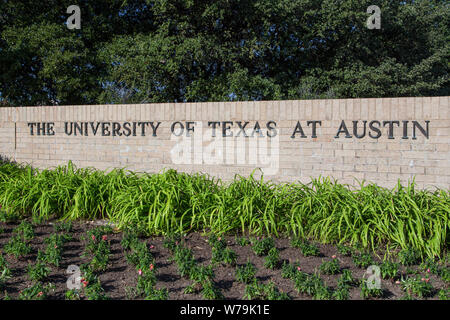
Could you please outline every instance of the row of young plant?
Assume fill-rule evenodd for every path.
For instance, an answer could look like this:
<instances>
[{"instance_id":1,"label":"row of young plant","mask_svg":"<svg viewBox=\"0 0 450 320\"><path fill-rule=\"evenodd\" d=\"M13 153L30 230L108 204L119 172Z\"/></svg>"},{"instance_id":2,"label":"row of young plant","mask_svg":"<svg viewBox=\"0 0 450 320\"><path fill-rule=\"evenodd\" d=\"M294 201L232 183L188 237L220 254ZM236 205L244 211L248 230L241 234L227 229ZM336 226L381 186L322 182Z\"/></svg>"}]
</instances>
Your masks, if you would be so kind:
<instances>
[{"instance_id":1,"label":"row of young plant","mask_svg":"<svg viewBox=\"0 0 450 320\"><path fill-rule=\"evenodd\" d=\"M342 268L337 256L332 256L331 260L323 261L319 268L312 274L305 273L298 262L292 263L280 260L279 253L271 238L252 241L252 248L256 255L265 257L264 266L271 269L281 268L281 274L283 278L292 280L297 293L309 295L314 299L325 300L335 299L340 300L347 300L350 296L350 288L360 286L360 297L364 299L385 297L386 293L383 289L368 285L369 278L357 279L353 277L351 270ZM435 291L430 281L429 273L441 276L445 283L450 283L450 268L437 262L433 259L428 259L420 265L420 269L428 274L422 278L417 270L407 270L404 275L400 273L400 265L409 266L419 263L420 257L414 249L406 249L399 253L399 262L385 260L380 264L376 262L370 253L361 251L341 244L337 251L343 256L351 256L355 266L364 269L377 264L380 268L380 275L382 279L394 281L405 291L404 299L409 299L429 297L433 295ZM286 294L276 294L277 290L272 283L265 285L258 285L255 276L256 268L249 260L246 265L238 268L237 273L237 281L248 284L245 296L251 298L255 297L265 299L289 299ZM304 239L292 239L291 245L301 250L303 256L320 256L320 251L317 246ZM337 282L337 286L333 288L326 285L321 277L322 274L331 275L341 274ZM438 293L439 299L448 300L450 296L450 290L441 289ZM246 245L245 240L241 240L241 245Z\"/></svg>"},{"instance_id":2,"label":"row of young plant","mask_svg":"<svg viewBox=\"0 0 450 320\"><path fill-rule=\"evenodd\" d=\"M391 190L372 184L362 184L354 189L326 178L314 179L309 183L276 184L252 177L246 178L238 176L228 184L205 175L178 173L172 169L159 174L134 173L119 168L108 173L93 169L76 169L70 161L68 165L46 170L39 170L10 163L0 164L0 213L10 218L29 216L38 221L56 217L70 220L82 218L108 218L122 229L132 225L150 235L156 235L208 230L217 234L239 231L256 235L286 235L312 239L324 243L347 243L373 249L377 247L415 248L421 255L430 257L439 256L448 249L450 199L448 190L416 190L413 183L406 186L399 185Z\"/></svg>"},{"instance_id":3,"label":"row of young plant","mask_svg":"<svg viewBox=\"0 0 450 320\"><path fill-rule=\"evenodd\" d=\"M201 293L204 299L222 299L223 295L215 284L214 269L219 265L235 268L235 280L246 285L242 298L252 300L281 300L292 299L289 295L280 291L272 281L264 284L256 277L257 269L250 259L243 265L236 265L237 257L236 253L227 246L227 241L213 234L207 239L211 247L211 260L209 265L199 266L195 259L193 251L185 246L180 236L173 236L165 239L164 244L173 254L173 260L177 265L179 275L193 281L185 290L185 294L196 293ZM279 251L275 246L273 238L249 238L242 237L236 239L237 244L241 246L251 245L253 251L256 256L264 257L264 267L273 270L280 270L283 278L291 279L298 293L309 295L314 299L328 299L344 300L349 299L351 287L359 287L361 299L376 298L382 298L386 296L386 291L381 288L374 288L368 285L369 280L365 278L359 279L354 278L350 270L342 268L338 258L334 255L330 261L324 261L313 274L304 273L298 263L291 263L281 260ZM381 271L379 276L385 280L389 280L399 285L406 294L401 299L413 299L431 297L437 292L438 298L442 300L450 300L450 289L435 290L430 280L430 274L438 275L447 285L450 281L450 270L448 263L429 258L422 262L420 256L416 250L408 249L400 251L398 255L398 263L388 259L378 264L369 252L365 252L351 247L340 245L337 251L343 256L350 256L355 266L366 270L369 266L378 265ZM304 239L293 239L290 245L301 250L303 256L320 256L320 251L317 246ZM321 278L321 274L332 275L341 274L335 288L328 287ZM401 266L408 268L404 273L399 272ZM418 270L408 269L420 263ZM426 276L420 275L421 270Z\"/></svg>"},{"instance_id":4,"label":"row of young plant","mask_svg":"<svg viewBox=\"0 0 450 320\"><path fill-rule=\"evenodd\" d=\"M180 276L193 282L184 290L186 294L201 293L204 299L220 299L224 297L216 285L214 271L218 264L235 268L236 281L245 284L244 298L270 300L291 299L286 293L280 291L272 281L264 285L256 278L257 268L249 261L243 265L236 265L237 254L229 248L225 239L212 234L208 240L211 247L211 261L209 265L202 266L198 264L191 249L187 247L180 236L171 236L164 239L164 246L171 251ZM236 243L241 246L251 245L252 250L256 256L264 257L264 267L274 270L280 270L282 278L291 279L298 293L309 295L315 299L334 299L343 300L349 298L351 288L359 286L361 298L382 297L387 293L382 289L371 288L365 279L355 279L350 270L342 268L338 258L332 255L331 260L324 261L312 275L304 272L298 262L290 263L282 260L272 238L242 238L236 238ZM422 298L433 296L436 292L430 280L430 274L438 275L447 285L450 281L450 269L447 261L439 261L429 258L421 262L421 258L417 251L411 248L400 251L396 262L392 258L379 263L375 261L371 254L348 246L341 245L337 246L339 255L351 257L355 267L365 269L373 265L379 265L381 278L398 284L405 292L404 299ZM81 266L81 290L71 289L66 291L66 299L73 300L84 298L91 300L108 299L99 279L99 274L107 270L110 263L111 248L109 236L113 231L112 227L105 226L88 230L84 239L85 245L83 256L91 259ZM51 283L45 283L50 272L61 265L64 244L72 239L72 227L70 222L54 225L55 232L44 240L46 246L44 251L38 250L35 263L28 265L27 274L33 285L20 292L17 299L46 299L55 286ZM141 241L136 230L129 229L124 233L121 243L127 261L136 268L138 279L136 287L126 287L127 297L131 299L140 298L152 300L168 298L168 292L165 288L157 289L156 262L145 241ZM32 253L30 242L35 236L32 223L24 221L13 230L13 235L3 249L3 253L17 259ZM320 255L320 250L316 245L304 239L293 238L291 242L292 247L298 248L304 257ZM0 289L3 290L6 282L12 274L4 256L0 253ZM333 275L340 274L336 287L332 288L326 285L321 277L322 274ZM449 299L449 289L442 289L437 292L439 299ZM419 268L415 270L409 267L420 263ZM406 268L405 273L400 271L401 266ZM4 299L10 298L5 294Z\"/></svg>"},{"instance_id":5,"label":"row of young plant","mask_svg":"<svg viewBox=\"0 0 450 320\"><path fill-rule=\"evenodd\" d=\"M70 222L66 223L55 224L54 229L55 233L44 239L45 249L37 251L36 258L34 263L29 263L27 267L27 278L31 281L32 285L19 292L17 299L22 300L41 300L46 299L49 293L55 290L55 284L46 281L53 269L56 270L60 267L65 243L72 240L71 230L72 226ZM4 290L7 282L12 276L13 273L8 264L3 254L12 256L15 259L20 259L32 253L33 249L30 242L35 236L34 228L32 224L24 220L13 231L13 235L3 248L3 252L0 252L0 291ZM11 299L5 289L4 300Z\"/></svg>"},{"instance_id":6,"label":"row of young plant","mask_svg":"<svg viewBox=\"0 0 450 320\"><path fill-rule=\"evenodd\" d=\"M35 262L28 265L27 270L27 277L33 284L19 293L17 299L22 300L42 300L48 298L49 293L53 292L55 288L54 284L50 282L46 282L49 276L52 271L65 273L66 270L60 269L63 256L64 244L73 240L72 231L72 222L54 224L54 229L55 233L44 239L45 247L44 251L38 250L36 256ZM109 263L110 249L110 244L106 236L112 232L111 227L100 227L88 231L85 238L86 244L83 254L83 256L92 258L88 263L81 265L80 274L84 276L76 280L82 285L80 289L69 289L66 293L66 299L71 300L79 300L83 294L87 300L93 300L108 299L98 277L99 272L105 271ZM6 283L12 276L12 272L3 254L8 255L16 259L20 259L32 253L33 249L30 242L35 236L34 228L32 224L24 219L13 231L13 235L3 248L3 253L0 254L0 290L4 290ZM5 289L4 300L10 299Z\"/></svg>"}]
</instances>

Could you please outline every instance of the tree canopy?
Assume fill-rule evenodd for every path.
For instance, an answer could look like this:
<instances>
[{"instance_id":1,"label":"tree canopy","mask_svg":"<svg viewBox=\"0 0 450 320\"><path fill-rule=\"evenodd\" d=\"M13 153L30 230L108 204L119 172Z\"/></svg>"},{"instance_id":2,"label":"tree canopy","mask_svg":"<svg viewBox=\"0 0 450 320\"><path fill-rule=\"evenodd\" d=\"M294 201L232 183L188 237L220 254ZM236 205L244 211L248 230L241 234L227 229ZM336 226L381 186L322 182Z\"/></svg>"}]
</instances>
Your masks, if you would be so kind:
<instances>
[{"instance_id":1,"label":"tree canopy","mask_svg":"<svg viewBox=\"0 0 450 320\"><path fill-rule=\"evenodd\" d=\"M251 100L413 96L449 96L450 27L450 7L447 1L435 0L396 1L392 0L201 0L76 0L81 10L81 29L67 29L67 7L75 3L71 0L0 0L0 103L10 105L35 105ZM366 11L371 4L381 8L381 29L368 29L365 23L370 15Z\"/></svg>"}]
</instances>

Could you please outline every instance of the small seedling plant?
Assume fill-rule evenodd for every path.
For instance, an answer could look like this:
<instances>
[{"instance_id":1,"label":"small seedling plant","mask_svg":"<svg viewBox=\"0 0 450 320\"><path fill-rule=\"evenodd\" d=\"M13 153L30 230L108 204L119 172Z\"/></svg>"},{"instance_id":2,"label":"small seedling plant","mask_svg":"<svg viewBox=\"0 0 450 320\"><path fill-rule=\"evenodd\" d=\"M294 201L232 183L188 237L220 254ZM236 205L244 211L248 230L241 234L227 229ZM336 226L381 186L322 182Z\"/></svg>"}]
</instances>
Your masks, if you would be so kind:
<instances>
[{"instance_id":1,"label":"small seedling plant","mask_svg":"<svg viewBox=\"0 0 450 320\"><path fill-rule=\"evenodd\" d=\"M130 246L130 250L125 253L126 258L128 262L136 267L136 269L147 269L150 265L154 265L155 261L153 256L149 250L146 242L136 241Z\"/></svg>"},{"instance_id":2,"label":"small seedling plant","mask_svg":"<svg viewBox=\"0 0 450 320\"><path fill-rule=\"evenodd\" d=\"M17 259L25 256L30 253L31 253L32 249L30 245L19 235L14 235L16 236L11 237L8 243L6 244L5 245L3 249L6 254L12 255Z\"/></svg>"},{"instance_id":3,"label":"small seedling plant","mask_svg":"<svg viewBox=\"0 0 450 320\"><path fill-rule=\"evenodd\" d=\"M274 247L275 248L270 249L267 256L265 258L264 266L269 269L271 269L273 270L278 268L281 262L279 253L278 249Z\"/></svg>"},{"instance_id":4,"label":"small seedling plant","mask_svg":"<svg viewBox=\"0 0 450 320\"><path fill-rule=\"evenodd\" d=\"M381 277L384 279L393 279L397 277L399 273L399 264L394 262L389 261L385 261L380 265Z\"/></svg>"},{"instance_id":5,"label":"small seedling plant","mask_svg":"<svg viewBox=\"0 0 450 320\"><path fill-rule=\"evenodd\" d=\"M11 271L6 260L0 252L0 290L2 290L7 280L9 280L11 277Z\"/></svg>"},{"instance_id":6,"label":"small seedling plant","mask_svg":"<svg viewBox=\"0 0 450 320\"><path fill-rule=\"evenodd\" d=\"M73 231L73 225L72 221L69 221L65 222L55 223L53 227L55 232L59 232L70 233Z\"/></svg>"},{"instance_id":7,"label":"small seedling plant","mask_svg":"<svg viewBox=\"0 0 450 320\"><path fill-rule=\"evenodd\" d=\"M290 298L287 293L282 292L277 288L273 282L268 282L270 283L264 284L260 283L255 277L251 283L247 284L244 295L243 299L254 300L289 300Z\"/></svg>"},{"instance_id":8,"label":"small seedling plant","mask_svg":"<svg viewBox=\"0 0 450 320\"><path fill-rule=\"evenodd\" d=\"M419 275L414 277L406 277L406 279L402 279L401 282L401 287L408 295L412 295L416 296L420 298L429 297L432 293L434 289L429 279L429 278L422 277L422 279Z\"/></svg>"},{"instance_id":9,"label":"small seedling plant","mask_svg":"<svg viewBox=\"0 0 450 320\"><path fill-rule=\"evenodd\" d=\"M124 231L121 242L121 247L122 245L123 250L127 251L132 249L133 248L137 247L136 246L140 241L137 233L132 230L128 229Z\"/></svg>"},{"instance_id":10,"label":"small seedling plant","mask_svg":"<svg viewBox=\"0 0 450 320\"><path fill-rule=\"evenodd\" d=\"M350 256L352 255L354 251L353 248L350 247L345 245L339 244L338 243L337 248L338 253L344 256Z\"/></svg>"},{"instance_id":11,"label":"small seedling plant","mask_svg":"<svg viewBox=\"0 0 450 320\"><path fill-rule=\"evenodd\" d=\"M225 240L215 235L211 235L208 241L212 248L212 255L211 262L214 264L227 264L233 266L236 264L237 257L235 252L228 248L227 249L227 244Z\"/></svg>"},{"instance_id":12,"label":"small seedling plant","mask_svg":"<svg viewBox=\"0 0 450 320\"><path fill-rule=\"evenodd\" d=\"M83 256L91 256L90 267L94 272L105 271L108 266L111 253L110 243L107 235L113 232L112 228L108 226L101 226L88 231L86 236L87 242Z\"/></svg>"},{"instance_id":13,"label":"small seedling plant","mask_svg":"<svg viewBox=\"0 0 450 320\"><path fill-rule=\"evenodd\" d=\"M411 266L419 263L421 259L420 253L416 250L413 248L407 248L409 249L404 249L399 252L398 255L399 262L404 266Z\"/></svg>"},{"instance_id":14,"label":"small seedling plant","mask_svg":"<svg viewBox=\"0 0 450 320\"><path fill-rule=\"evenodd\" d=\"M349 286L342 285L338 285L336 288L336 289L332 294L332 298L336 300L348 300L350 295L349 290Z\"/></svg>"},{"instance_id":15,"label":"small seedling plant","mask_svg":"<svg viewBox=\"0 0 450 320\"><path fill-rule=\"evenodd\" d=\"M103 240L98 243L96 250L93 253L92 258L90 264L93 270L97 272L100 271L105 271L107 268L109 263L110 255L111 255L110 246L109 242Z\"/></svg>"},{"instance_id":16,"label":"small seedling plant","mask_svg":"<svg viewBox=\"0 0 450 320\"><path fill-rule=\"evenodd\" d=\"M146 300L168 300L168 291L166 288L158 289L157 290L155 286L157 281L153 265L151 265L147 268L138 270L138 282L135 291L134 296L138 296L142 297Z\"/></svg>"},{"instance_id":17,"label":"small seedling plant","mask_svg":"<svg viewBox=\"0 0 450 320\"><path fill-rule=\"evenodd\" d=\"M294 286L296 290L300 293L307 294L313 297L313 299L320 300L326 300L331 299L332 291L327 287L325 285L319 274L316 273L311 275L305 273L301 271L295 274L294 281Z\"/></svg>"},{"instance_id":18,"label":"small seedling plant","mask_svg":"<svg viewBox=\"0 0 450 320\"><path fill-rule=\"evenodd\" d=\"M248 260L246 264L242 266L238 266L236 269L236 281L246 284L248 284L252 282L255 278L256 272L257 270L255 266Z\"/></svg>"},{"instance_id":19,"label":"small seedling plant","mask_svg":"<svg viewBox=\"0 0 450 320\"><path fill-rule=\"evenodd\" d=\"M195 265L190 275L190 279L194 282L186 288L184 292L187 293L192 293L200 291L204 299L215 300L223 298L223 296L219 290L215 287L214 282L214 277L215 277L212 265L206 266L199 266Z\"/></svg>"},{"instance_id":20,"label":"small seedling plant","mask_svg":"<svg viewBox=\"0 0 450 320\"><path fill-rule=\"evenodd\" d=\"M320 251L318 247L305 239L296 239L296 238L291 240L291 243L292 247L296 248L300 248L300 249L302 253L305 257L312 256L318 256L320 255Z\"/></svg>"},{"instance_id":21,"label":"small seedling plant","mask_svg":"<svg viewBox=\"0 0 450 320\"><path fill-rule=\"evenodd\" d=\"M108 296L101 285L100 281L98 281L88 285L84 288L84 293L85 297L89 300L109 300Z\"/></svg>"},{"instance_id":22,"label":"small seedling plant","mask_svg":"<svg viewBox=\"0 0 450 320\"><path fill-rule=\"evenodd\" d=\"M187 277L189 278L193 269L196 265L196 263L192 250L188 248L181 246L177 246L175 250L173 259L176 263L178 268L178 273L183 277Z\"/></svg>"},{"instance_id":23,"label":"small seedling plant","mask_svg":"<svg viewBox=\"0 0 450 320\"><path fill-rule=\"evenodd\" d=\"M76 301L77 300L81 300L80 292L78 290L74 289L70 289L66 291L65 296L65 300L72 300Z\"/></svg>"},{"instance_id":24,"label":"small seedling plant","mask_svg":"<svg viewBox=\"0 0 450 320\"><path fill-rule=\"evenodd\" d=\"M205 266L198 266L198 265L191 249L180 245L178 241L176 241L171 243L171 246L174 247L174 255L173 259L177 265L178 273L183 277L188 278L194 282L185 289L184 293L191 293L200 291L205 299L221 299L222 295L218 289L214 286L214 278L213 265ZM172 246L173 243L176 246Z\"/></svg>"},{"instance_id":25,"label":"small seedling plant","mask_svg":"<svg viewBox=\"0 0 450 320\"><path fill-rule=\"evenodd\" d=\"M438 296L439 300L447 301L450 300L450 289L442 289L438 291Z\"/></svg>"},{"instance_id":26,"label":"small seedling plant","mask_svg":"<svg viewBox=\"0 0 450 320\"><path fill-rule=\"evenodd\" d=\"M250 245L251 243L249 239L245 237L237 237L236 235L235 240L236 244L237 244L242 247L244 247Z\"/></svg>"},{"instance_id":27,"label":"small seedling plant","mask_svg":"<svg viewBox=\"0 0 450 320\"><path fill-rule=\"evenodd\" d=\"M360 285L360 295L362 299L376 298L380 298L384 296L384 292L382 288L377 288L374 286L369 286L366 279L362 279Z\"/></svg>"},{"instance_id":28,"label":"small seedling plant","mask_svg":"<svg viewBox=\"0 0 450 320\"><path fill-rule=\"evenodd\" d=\"M436 275L440 275L445 267L441 268L439 264L434 259L430 258L429 258L420 264L419 268L424 272L430 273Z\"/></svg>"},{"instance_id":29,"label":"small seedling plant","mask_svg":"<svg viewBox=\"0 0 450 320\"><path fill-rule=\"evenodd\" d=\"M108 239L108 235L112 233L113 233L113 229L109 226L100 226L86 232L86 237L85 235L84 240L87 241L87 242L85 246L85 252L88 253L94 254L94 253L97 249L98 243L102 241L107 241Z\"/></svg>"},{"instance_id":30,"label":"small seedling plant","mask_svg":"<svg viewBox=\"0 0 450 320\"><path fill-rule=\"evenodd\" d=\"M38 282L20 292L19 293L18 299L21 300L43 300L47 299L49 292L54 290L55 286L53 284L49 284L45 285L40 282Z\"/></svg>"},{"instance_id":31,"label":"small seedling plant","mask_svg":"<svg viewBox=\"0 0 450 320\"><path fill-rule=\"evenodd\" d=\"M342 272L341 276L338 279L338 283L337 281L338 286L353 286L357 285L358 281L353 277L351 270L345 269Z\"/></svg>"},{"instance_id":32,"label":"small seedling plant","mask_svg":"<svg viewBox=\"0 0 450 320\"><path fill-rule=\"evenodd\" d=\"M359 253L355 253L352 255L352 259L355 266L361 268L367 268L375 263L370 253L365 252L361 252Z\"/></svg>"},{"instance_id":33,"label":"small seedling plant","mask_svg":"<svg viewBox=\"0 0 450 320\"><path fill-rule=\"evenodd\" d=\"M333 299L338 300L348 300L349 298L349 292L350 288L356 284L357 282L353 277L351 271L347 269L343 270L342 275L338 278L336 290L334 291L332 295Z\"/></svg>"},{"instance_id":34,"label":"small seedling plant","mask_svg":"<svg viewBox=\"0 0 450 320\"><path fill-rule=\"evenodd\" d=\"M289 279L293 280L294 279L297 272L301 271L301 268L298 262L296 262L293 264L291 264L286 261L284 261L282 265L281 276L285 279Z\"/></svg>"},{"instance_id":35,"label":"small seedling plant","mask_svg":"<svg viewBox=\"0 0 450 320\"><path fill-rule=\"evenodd\" d=\"M64 243L71 240L71 235L65 235L53 234L43 241L47 245L45 251L45 252L42 258L43 261L56 267L59 267L62 259L63 249Z\"/></svg>"},{"instance_id":36,"label":"small seedling plant","mask_svg":"<svg viewBox=\"0 0 450 320\"><path fill-rule=\"evenodd\" d=\"M163 242L163 247L167 248L170 252L174 253L176 249L181 243L181 241L182 239L180 234L171 234L171 235L166 237Z\"/></svg>"},{"instance_id":37,"label":"small seedling plant","mask_svg":"<svg viewBox=\"0 0 450 320\"><path fill-rule=\"evenodd\" d=\"M271 249L275 247L275 246L273 238L264 238L262 239L257 239L253 241L253 245L252 248L254 252L257 256L264 256L268 254Z\"/></svg>"},{"instance_id":38,"label":"small seedling plant","mask_svg":"<svg viewBox=\"0 0 450 320\"><path fill-rule=\"evenodd\" d=\"M80 268L84 276L81 280L84 296L89 300L108 300L109 298L102 286L100 280L93 269L91 268L90 264L83 264Z\"/></svg>"},{"instance_id":39,"label":"small seedling plant","mask_svg":"<svg viewBox=\"0 0 450 320\"><path fill-rule=\"evenodd\" d=\"M46 264L40 261L38 261L34 264L29 264L27 269L27 273L30 280L35 281L41 281L48 277L49 273L50 274L51 270L50 268L46 266Z\"/></svg>"},{"instance_id":40,"label":"small seedling plant","mask_svg":"<svg viewBox=\"0 0 450 320\"><path fill-rule=\"evenodd\" d=\"M18 227L16 227L13 231L13 233L15 233L18 235L23 236L21 237L25 240L30 240L34 238L35 234L34 235L34 230L32 224L31 224L25 220L23 220Z\"/></svg>"},{"instance_id":41,"label":"small seedling plant","mask_svg":"<svg viewBox=\"0 0 450 320\"><path fill-rule=\"evenodd\" d=\"M332 275L340 273L341 269L340 264L336 256L333 256L332 260L328 261L324 261L320 266L319 268L322 273L325 274Z\"/></svg>"}]
</instances>

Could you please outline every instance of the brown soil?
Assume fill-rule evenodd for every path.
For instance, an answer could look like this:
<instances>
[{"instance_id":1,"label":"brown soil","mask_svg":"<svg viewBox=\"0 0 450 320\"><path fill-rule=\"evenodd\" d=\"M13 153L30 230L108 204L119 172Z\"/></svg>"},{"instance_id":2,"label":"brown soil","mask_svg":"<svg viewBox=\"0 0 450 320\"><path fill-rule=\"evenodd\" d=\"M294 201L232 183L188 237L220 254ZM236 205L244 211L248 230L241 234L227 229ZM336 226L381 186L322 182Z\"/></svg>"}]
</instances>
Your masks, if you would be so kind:
<instances>
[{"instance_id":1,"label":"brown soil","mask_svg":"<svg viewBox=\"0 0 450 320\"><path fill-rule=\"evenodd\" d=\"M101 284L111 299L127 299L126 287L136 287L138 275L134 266L127 264L120 242L122 238L122 233L116 233L109 236L112 252L108 269L100 275ZM201 294L183 294L184 290L192 281L179 277L175 263L171 261L172 254L163 245L163 237L151 237L146 240L149 245L155 246L151 251L156 260L157 280L157 287L169 289L169 299L192 300L203 299ZM73 230L73 241L65 243L62 263L59 268L52 267L52 272L45 282L52 283L57 287L51 294L48 299L65 299L66 283L68 276L65 271L69 265L78 265L88 262L89 258L82 257L85 243L82 239L87 230L94 227L93 223L81 222L75 222ZM354 277L359 279L363 277L365 270L355 267L351 258L340 255L334 245L318 245L322 256L316 257L304 257L298 249L291 247L289 239L279 238L274 240L282 259L292 263L298 261L303 271L312 274L324 260L330 260L333 255L337 256L343 269L350 269ZM35 237L30 241L34 252L21 259L16 259L12 256L5 256L13 273L12 278L6 282L6 291L12 299L17 298L20 291L32 285L27 275L27 267L29 263L34 263L38 249L44 250L45 246L43 240L54 232L52 222L35 227ZM280 290L287 293L292 299L309 300L310 296L297 293L292 280L281 278L281 269L275 270L270 270L264 267L264 257L257 257L249 246L242 247L235 243L235 236L227 236L228 246L237 253L237 265L245 264L248 259L257 267L257 278L264 283L273 281ZM215 283L226 299L243 299L245 285L235 281L235 267L227 266L216 266L215 271ZM185 244L192 249L198 262L203 265L209 264L211 257L211 248L207 241L207 237L197 233L191 233L185 239ZM382 284L385 294L383 299L398 299L404 295L399 285L387 280L382 280ZM0 223L0 245L1 249L8 242L17 223ZM448 287L439 276L431 275L430 279L436 294L439 289ZM335 287L339 275L324 275L320 276L328 286ZM360 299L360 289L356 287L350 291L350 300ZM438 299L435 294L431 299Z\"/></svg>"}]
</instances>

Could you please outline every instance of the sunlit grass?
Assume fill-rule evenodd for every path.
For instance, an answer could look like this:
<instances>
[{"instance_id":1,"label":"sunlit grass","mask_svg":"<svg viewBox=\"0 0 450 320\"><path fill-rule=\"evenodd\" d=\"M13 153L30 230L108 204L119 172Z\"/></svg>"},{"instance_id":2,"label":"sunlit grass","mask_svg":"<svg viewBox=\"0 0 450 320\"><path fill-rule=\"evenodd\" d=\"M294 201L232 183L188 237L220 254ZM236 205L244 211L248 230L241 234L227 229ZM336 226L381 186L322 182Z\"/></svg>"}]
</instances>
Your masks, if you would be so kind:
<instances>
[{"instance_id":1,"label":"sunlit grass","mask_svg":"<svg viewBox=\"0 0 450 320\"><path fill-rule=\"evenodd\" d=\"M373 184L362 184L357 188L352 188L327 178L314 179L309 183L277 184L252 177L245 178L237 175L233 181L226 183L206 175L179 173L171 169L158 174L134 173L119 168L107 173L92 168L79 169L70 164L50 170L37 170L30 167L11 164L0 164L0 204L2 213L11 216L32 216L38 220L57 217L65 220L107 218L122 228L135 226L153 235L206 231L218 234L239 232L257 235L290 235L300 238L307 238L324 243L336 243L356 245L366 248L416 248L423 256L440 256L448 247L448 239L450 202L448 190L416 190L413 182L407 186L398 185L393 189L386 189Z\"/></svg>"}]
</instances>

